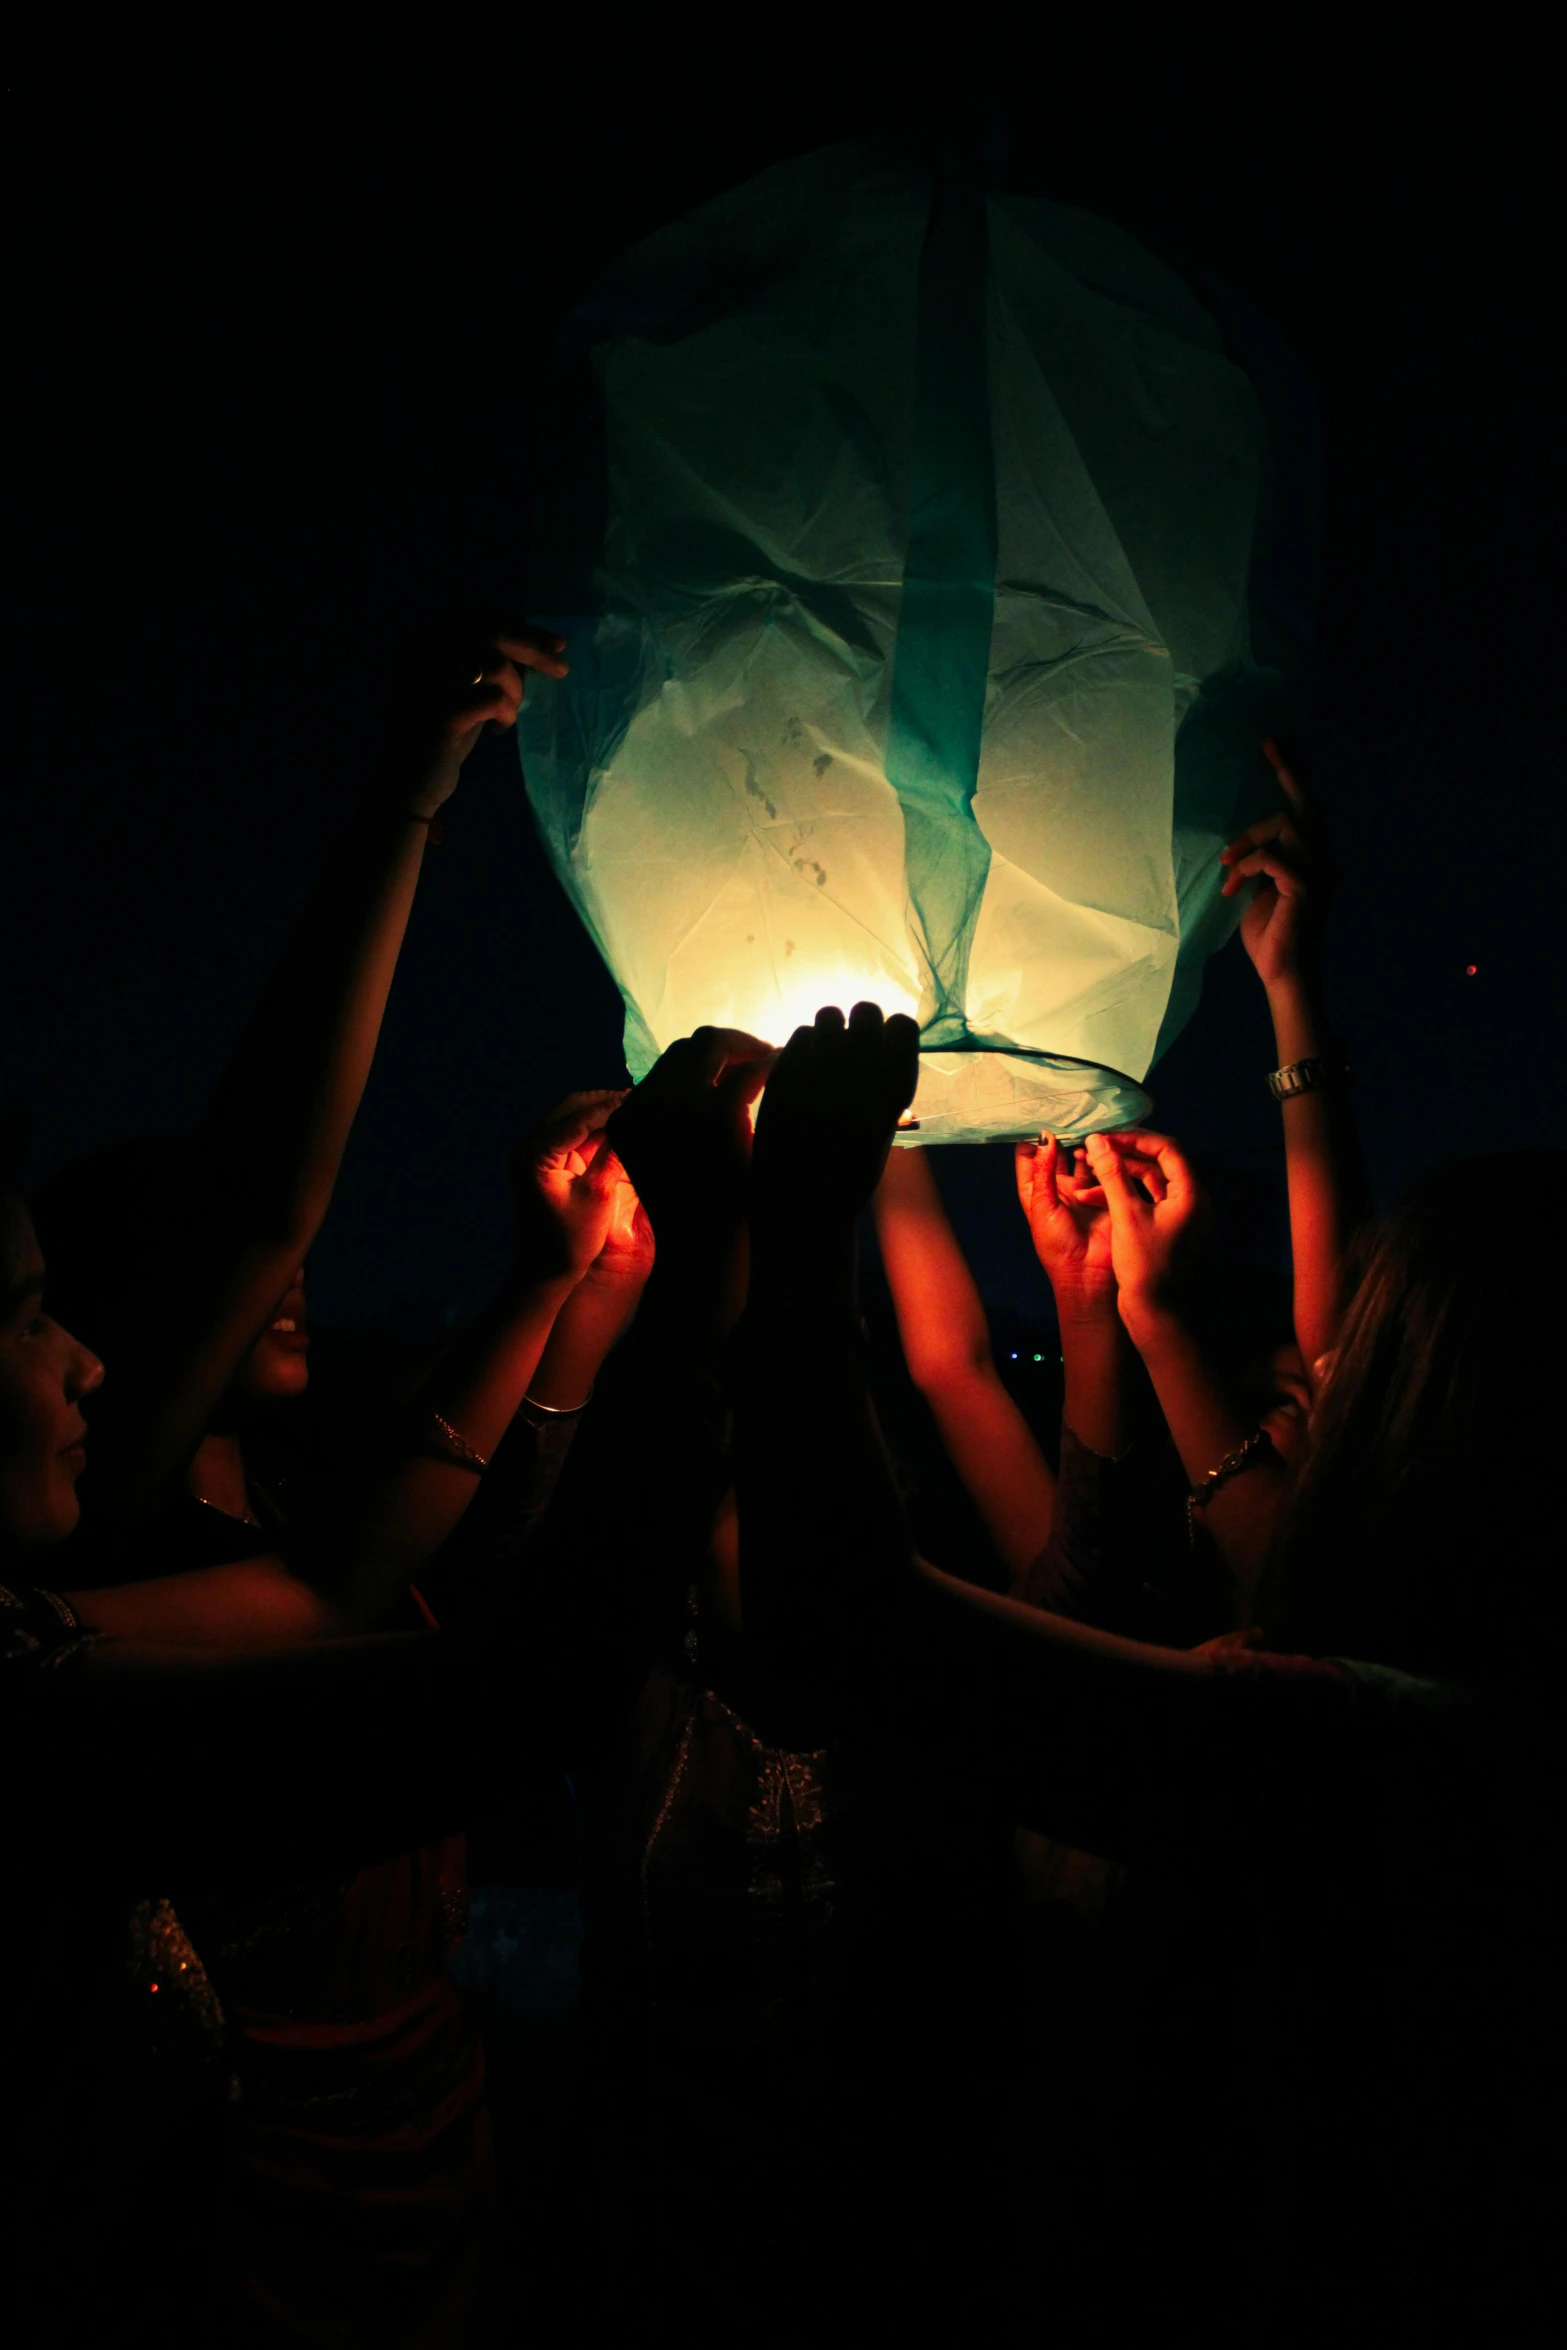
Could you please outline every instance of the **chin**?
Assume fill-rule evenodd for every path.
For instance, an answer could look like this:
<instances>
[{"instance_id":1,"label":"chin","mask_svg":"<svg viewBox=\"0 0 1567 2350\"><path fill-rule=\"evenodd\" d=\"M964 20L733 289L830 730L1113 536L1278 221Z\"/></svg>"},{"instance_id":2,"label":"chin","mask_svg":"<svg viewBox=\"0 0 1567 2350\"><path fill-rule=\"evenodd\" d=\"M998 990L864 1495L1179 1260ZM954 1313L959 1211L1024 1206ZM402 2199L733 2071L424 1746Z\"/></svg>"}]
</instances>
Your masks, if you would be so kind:
<instances>
[{"instance_id":1,"label":"chin","mask_svg":"<svg viewBox=\"0 0 1567 2350\"><path fill-rule=\"evenodd\" d=\"M303 1394L309 1383L308 1357L303 1351L267 1347L253 1355L244 1384L249 1408L263 1410Z\"/></svg>"}]
</instances>

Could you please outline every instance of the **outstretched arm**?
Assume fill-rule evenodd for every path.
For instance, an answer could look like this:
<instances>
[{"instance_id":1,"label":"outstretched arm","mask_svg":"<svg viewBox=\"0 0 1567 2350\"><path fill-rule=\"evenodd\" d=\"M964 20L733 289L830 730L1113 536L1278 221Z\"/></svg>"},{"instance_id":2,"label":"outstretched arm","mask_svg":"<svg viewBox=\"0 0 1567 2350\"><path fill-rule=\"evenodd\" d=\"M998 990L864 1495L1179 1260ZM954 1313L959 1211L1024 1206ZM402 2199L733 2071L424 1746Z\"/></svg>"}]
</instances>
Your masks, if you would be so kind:
<instances>
[{"instance_id":1,"label":"outstretched arm","mask_svg":"<svg viewBox=\"0 0 1567 2350\"><path fill-rule=\"evenodd\" d=\"M571 1627L571 1638L591 1640L604 1663L604 1707L583 1733L589 1752L619 1702L641 1685L654 1652L678 1634L686 1589L698 1573L727 1477L721 1360L744 1286L745 1190L750 1154L750 1109L773 1057L770 1048L740 1033L705 1029L671 1047L609 1120L608 1139L634 1185L649 1232L631 1235L644 1260L651 1240L652 1270L630 1334L607 1368L599 1395L583 1418L549 1513L534 1544L530 1578ZM582 1401L570 1362L577 1336L567 1331L555 1367L562 1379L561 1409Z\"/></svg>"},{"instance_id":2,"label":"outstretched arm","mask_svg":"<svg viewBox=\"0 0 1567 2350\"><path fill-rule=\"evenodd\" d=\"M382 1618L388 1605L454 1533L535 1380L549 1347L584 1286L625 1289L597 1269L614 1250L616 1227L635 1228L638 1204L603 1129L623 1094L619 1090L571 1094L550 1113L512 1159L517 1231L514 1270L494 1302L449 1350L358 1477L350 1479L312 1545L311 1573L324 1592L368 1627ZM601 1317L588 1316L593 1336L609 1339Z\"/></svg>"},{"instance_id":3,"label":"outstretched arm","mask_svg":"<svg viewBox=\"0 0 1567 2350\"><path fill-rule=\"evenodd\" d=\"M1224 894L1233 896L1248 880L1253 886L1240 926L1242 941L1266 989L1280 1070L1318 1063L1310 1088L1281 1100L1289 1200L1296 1340L1308 1371L1336 1346L1344 1299L1344 1272L1349 1237L1365 1206L1364 1177L1341 1069L1335 1064L1325 1016L1321 979L1321 951L1327 892L1326 856L1321 829L1294 775L1271 740L1264 745L1288 808L1253 825L1226 848Z\"/></svg>"},{"instance_id":4,"label":"outstretched arm","mask_svg":"<svg viewBox=\"0 0 1567 2350\"><path fill-rule=\"evenodd\" d=\"M927 1402L953 1465L978 1510L1004 1564L1016 1576L1036 1557L1049 1537L1055 1484L1051 1469L997 1371L982 1301L941 1199L925 1150L892 1149L872 1202L876 1234L892 1297L906 1363L913 1383Z\"/></svg>"},{"instance_id":5,"label":"outstretched arm","mask_svg":"<svg viewBox=\"0 0 1567 2350\"><path fill-rule=\"evenodd\" d=\"M1209 1206L1183 1154L1168 1137L1142 1133L1090 1136L1087 1157L1107 1200L1120 1317L1144 1362L1191 1488L1218 1551L1248 1608L1266 1556L1287 1472L1284 1463L1239 1414L1184 1305L1188 1254L1209 1218Z\"/></svg>"},{"instance_id":6,"label":"outstretched arm","mask_svg":"<svg viewBox=\"0 0 1567 2350\"><path fill-rule=\"evenodd\" d=\"M563 674L559 640L509 628L491 638L454 636L432 653L408 686L381 771L329 861L284 959L234 1050L197 1137L191 1191L168 1230L148 1235L148 1262L115 1327L115 1383L96 1449L95 1486L102 1507L129 1523L154 1514L210 1424L220 1397L309 1249L324 1218L372 1060L432 823L456 785L459 769L486 726L510 727L520 704L523 668Z\"/></svg>"}]
</instances>

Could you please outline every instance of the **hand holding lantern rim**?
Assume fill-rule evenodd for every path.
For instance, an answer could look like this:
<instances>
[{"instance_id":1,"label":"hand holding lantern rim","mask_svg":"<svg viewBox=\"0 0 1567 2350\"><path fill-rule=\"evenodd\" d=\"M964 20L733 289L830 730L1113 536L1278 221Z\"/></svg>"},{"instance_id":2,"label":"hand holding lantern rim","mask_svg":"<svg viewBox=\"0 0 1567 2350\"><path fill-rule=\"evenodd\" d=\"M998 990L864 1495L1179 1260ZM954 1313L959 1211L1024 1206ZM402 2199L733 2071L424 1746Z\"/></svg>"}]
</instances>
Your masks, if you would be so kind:
<instances>
[{"instance_id":1,"label":"hand holding lantern rim","mask_svg":"<svg viewBox=\"0 0 1567 2350\"><path fill-rule=\"evenodd\" d=\"M1244 829L1219 855L1226 872L1221 894L1232 898L1247 879L1255 883L1239 924L1242 943L1267 989L1296 978L1313 963L1320 948L1331 878L1324 829L1296 776L1271 738L1262 745L1288 806Z\"/></svg>"},{"instance_id":2,"label":"hand holding lantern rim","mask_svg":"<svg viewBox=\"0 0 1567 2350\"><path fill-rule=\"evenodd\" d=\"M1191 1255L1211 1223L1212 1208L1187 1159L1170 1137L1139 1130L1090 1135L1086 1146L1089 1164L1105 1199L1110 1231L1110 1249L1121 1317L1135 1341L1146 1322L1176 1312Z\"/></svg>"},{"instance_id":3,"label":"hand holding lantern rim","mask_svg":"<svg viewBox=\"0 0 1567 2350\"><path fill-rule=\"evenodd\" d=\"M571 1093L552 1109L511 1157L519 1271L532 1279L577 1281L596 1269L607 1250L628 1253L634 1241L638 1202L622 1165L604 1135L610 1116L625 1096L620 1088Z\"/></svg>"},{"instance_id":4,"label":"hand holding lantern rim","mask_svg":"<svg viewBox=\"0 0 1567 2350\"><path fill-rule=\"evenodd\" d=\"M897 1121L914 1095L918 1070L918 1029L914 1019L899 1013L886 1020L876 1004L859 1002L846 1020L838 1006L822 1007L812 1026L797 1028L776 1062L758 1113L753 1188L756 1215L767 1221L851 1221L872 1195L884 1169Z\"/></svg>"},{"instance_id":5,"label":"hand holding lantern rim","mask_svg":"<svg viewBox=\"0 0 1567 2350\"><path fill-rule=\"evenodd\" d=\"M499 734L513 728L523 702L525 670L559 679L567 675L564 638L523 623L502 620L499 624L440 629L414 641L405 651L392 703L391 741L383 767L383 785L416 821L429 822L455 790L460 769L486 730Z\"/></svg>"},{"instance_id":6,"label":"hand holding lantern rim","mask_svg":"<svg viewBox=\"0 0 1567 2350\"><path fill-rule=\"evenodd\" d=\"M1062 1143L1055 1135L1044 1134L1037 1143L1021 1141L1016 1147L1015 1168L1019 1199L1037 1253L1063 1314L1076 1304L1086 1309L1099 1304L1113 1314L1116 1283L1112 1258L1108 1209L1104 1191L1088 1165L1083 1144Z\"/></svg>"},{"instance_id":7,"label":"hand holding lantern rim","mask_svg":"<svg viewBox=\"0 0 1567 2350\"><path fill-rule=\"evenodd\" d=\"M775 1048L743 1031L705 1027L669 1047L643 1081L622 1098L609 1121L608 1140L642 1199L659 1248L673 1239L696 1239L738 1229L743 1222L752 1140L750 1111L776 1060Z\"/></svg>"}]
</instances>

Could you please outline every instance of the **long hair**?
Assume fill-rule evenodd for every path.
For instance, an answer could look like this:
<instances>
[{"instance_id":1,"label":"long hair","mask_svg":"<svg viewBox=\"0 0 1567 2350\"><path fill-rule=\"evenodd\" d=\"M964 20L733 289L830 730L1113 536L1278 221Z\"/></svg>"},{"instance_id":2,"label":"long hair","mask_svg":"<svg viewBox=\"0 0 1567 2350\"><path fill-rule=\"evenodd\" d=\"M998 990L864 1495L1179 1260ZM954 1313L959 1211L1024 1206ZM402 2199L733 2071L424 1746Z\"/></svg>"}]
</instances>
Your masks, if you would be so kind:
<instances>
[{"instance_id":1,"label":"long hair","mask_svg":"<svg viewBox=\"0 0 1567 2350\"><path fill-rule=\"evenodd\" d=\"M1567 1444L1567 1153L1539 1151L1450 1165L1421 1180L1373 1234L1313 1427L1313 1440L1263 1586L1259 1615L1272 1645L1297 1652L1347 1656L1463 1678L1558 1668L1567 1614L1563 1593L1561 1452Z\"/></svg>"}]
</instances>

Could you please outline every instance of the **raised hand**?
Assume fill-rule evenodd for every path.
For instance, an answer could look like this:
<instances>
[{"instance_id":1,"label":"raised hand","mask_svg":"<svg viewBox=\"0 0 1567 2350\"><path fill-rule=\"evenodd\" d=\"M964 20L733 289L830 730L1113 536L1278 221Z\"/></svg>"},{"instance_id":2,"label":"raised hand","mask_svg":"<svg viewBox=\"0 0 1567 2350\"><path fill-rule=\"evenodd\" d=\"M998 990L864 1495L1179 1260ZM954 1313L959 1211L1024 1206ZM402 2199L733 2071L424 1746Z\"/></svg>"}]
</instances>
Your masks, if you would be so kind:
<instances>
[{"instance_id":1,"label":"raised hand","mask_svg":"<svg viewBox=\"0 0 1567 2350\"><path fill-rule=\"evenodd\" d=\"M1325 918L1329 881L1323 833L1303 790L1272 739L1263 744L1288 806L1248 827L1221 852L1220 861L1227 869L1221 894L1232 897L1249 880L1254 885L1240 923L1241 940L1266 987L1296 976L1318 947Z\"/></svg>"},{"instance_id":2,"label":"raised hand","mask_svg":"<svg viewBox=\"0 0 1567 2350\"><path fill-rule=\"evenodd\" d=\"M1137 1323L1151 1314L1169 1313L1180 1298L1190 1260L1211 1219L1209 1203L1183 1154L1169 1138L1142 1131L1090 1135L1087 1145L1089 1166L1104 1194L1110 1229L1110 1250L1122 1319L1135 1334Z\"/></svg>"},{"instance_id":3,"label":"raised hand","mask_svg":"<svg viewBox=\"0 0 1567 2350\"><path fill-rule=\"evenodd\" d=\"M869 1198L882 1174L897 1121L914 1094L918 1062L918 1028L905 1014L886 1019L873 1003L855 1005L846 1023L838 1007L823 1007L812 1026L798 1028L777 1060L758 1114L755 1177L757 1208L770 1217L850 1220Z\"/></svg>"},{"instance_id":4,"label":"raised hand","mask_svg":"<svg viewBox=\"0 0 1567 2350\"><path fill-rule=\"evenodd\" d=\"M407 649L392 704L384 777L387 790L399 796L409 813L423 820L433 817L455 789L461 767L486 729L499 734L513 727L522 704L527 669L558 679L567 675L563 638L522 624L508 623L499 626L445 629L418 640Z\"/></svg>"},{"instance_id":5,"label":"raised hand","mask_svg":"<svg viewBox=\"0 0 1567 2350\"><path fill-rule=\"evenodd\" d=\"M669 1047L646 1078L621 1101L610 1122L609 1139L637 1190L661 1249L671 1239L733 1229L743 1222L751 1145L750 1107L766 1082L776 1054L771 1046L743 1032L704 1027Z\"/></svg>"},{"instance_id":6,"label":"raised hand","mask_svg":"<svg viewBox=\"0 0 1567 2350\"><path fill-rule=\"evenodd\" d=\"M579 1280L596 1264L618 1227L628 1232L634 1220L634 1199L624 1169L604 1133L611 1115L625 1096L621 1089L572 1093L553 1109L513 1155L512 1169L519 1269L536 1280Z\"/></svg>"},{"instance_id":7,"label":"raised hand","mask_svg":"<svg viewBox=\"0 0 1567 2350\"><path fill-rule=\"evenodd\" d=\"M1015 1162L1019 1197L1037 1253L1061 1304L1105 1301L1113 1307L1115 1285L1108 1209L1104 1191L1090 1169L1082 1146L1062 1145L1055 1136L1043 1135L1038 1143L1019 1142Z\"/></svg>"}]
</instances>

